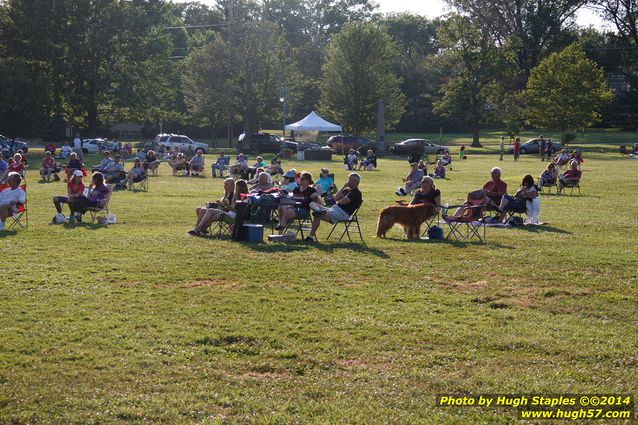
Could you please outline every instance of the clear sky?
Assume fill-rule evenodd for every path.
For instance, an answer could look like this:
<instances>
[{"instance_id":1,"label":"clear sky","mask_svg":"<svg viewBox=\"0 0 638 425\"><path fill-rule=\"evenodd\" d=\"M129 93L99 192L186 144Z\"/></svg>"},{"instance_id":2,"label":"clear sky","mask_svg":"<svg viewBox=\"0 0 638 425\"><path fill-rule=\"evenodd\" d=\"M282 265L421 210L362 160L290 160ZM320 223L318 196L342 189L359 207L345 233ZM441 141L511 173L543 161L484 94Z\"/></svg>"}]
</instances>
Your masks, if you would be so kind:
<instances>
[{"instance_id":1,"label":"clear sky","mask_svg":"<svg viewBox=\"0 0 638 425\"><path fill-rule=\"evenodd\" d=\"M373 0L380 6L380 10L385 13L392 12L404 12L408 11L413 13L430 17L434 17L442 15L449 11L444 0ZM605 24L601 18L591 11L586 9L580 9L577 20L580 25L587 26L592 25L597 28L603 28ZM211 5L215 3L215 0L198 0L204 3ZM182 2L190 0L172 0L176 2Z\"/></svg>"}]
</instances>

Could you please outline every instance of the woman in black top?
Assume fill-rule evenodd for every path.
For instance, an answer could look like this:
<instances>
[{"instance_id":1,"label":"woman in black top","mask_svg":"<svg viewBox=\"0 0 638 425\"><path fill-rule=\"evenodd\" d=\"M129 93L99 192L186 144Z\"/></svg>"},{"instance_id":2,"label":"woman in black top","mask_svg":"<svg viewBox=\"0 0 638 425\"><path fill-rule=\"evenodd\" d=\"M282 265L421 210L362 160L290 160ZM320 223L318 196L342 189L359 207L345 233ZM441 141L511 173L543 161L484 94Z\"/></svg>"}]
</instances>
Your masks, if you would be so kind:
<instances>
[{"instance_id":1,"label":"woman in black top","mask_svg":"<svg viewBox=\"0 0 638 425\"><path fill-rule=\"evenodd\" d=\"M415 205L425 203L429 203L435 205L436 209L436 212L438 212L440 208L440 191L435 187L433 178L429 176L424 176L421 182L420 188L415 194L412 200L409 205Z\"/></svg>"},{"instance_id":2,"label":"woman in black top","mask_svg":"<svg viewBox=\"0 0 638 425\"><path fill-rule=\"evenodd\" d=\"M317 191L312 186L314 182L310 173L302 171L299 185L293 191L293 198L302 204L300 205L279 205L279 223L274 229L281 232L286 228L288 221L296 218L301 219L306 219L310 218L310 210L309 203L314 202L321 204L321 198Z\"/></svg>"},{"instance_id":3,"label":"woman in black top","mask_svg":"<svg viewBox=\"0 0 638 425\"><path fill-rule=\"evenodd\" d=\"M75 170L82 170L83 166L82 162L78 159L77 154L73 151L70 155L69 163L64 167L67 178L66 177L65 181L71 180L70 179L72 175Z\"/></svg>"}]
</instances>

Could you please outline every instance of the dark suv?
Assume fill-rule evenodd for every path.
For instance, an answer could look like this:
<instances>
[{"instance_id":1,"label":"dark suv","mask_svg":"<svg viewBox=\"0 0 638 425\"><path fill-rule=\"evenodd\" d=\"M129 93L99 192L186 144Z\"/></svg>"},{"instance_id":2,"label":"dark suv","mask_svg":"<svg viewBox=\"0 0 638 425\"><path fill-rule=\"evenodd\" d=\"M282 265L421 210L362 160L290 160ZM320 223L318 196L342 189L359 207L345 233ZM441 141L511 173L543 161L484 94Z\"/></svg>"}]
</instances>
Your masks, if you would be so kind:
<instances>
[{"instance_id":1,"label":"dark suv","mask_svg":"<svg viewBox=\"0 0 638 425\"><path fill-rule=\"evenodd\" d=\"M237 147L238 153L249 153L253 154L268 153L279 153L282 147L281 142L281 137L267 133L255 133L249 138L251 139L247 141L244 134L240 135L238 140Z\"/></svg>"},{"instance_id":2,"label":"dark suv","mask_svg":"<svg viewBox=\"0 0 638 425\"><path fill-rule=\"evenodd\" d=\"M364 137L348 135L344 136L338 135L340 136L333 136L328 139L326 144L337 154L342 154L350 149L358 150L362 147L367 148L372 148L373 146L372 142Z\"/></svg>"}]
</instances>

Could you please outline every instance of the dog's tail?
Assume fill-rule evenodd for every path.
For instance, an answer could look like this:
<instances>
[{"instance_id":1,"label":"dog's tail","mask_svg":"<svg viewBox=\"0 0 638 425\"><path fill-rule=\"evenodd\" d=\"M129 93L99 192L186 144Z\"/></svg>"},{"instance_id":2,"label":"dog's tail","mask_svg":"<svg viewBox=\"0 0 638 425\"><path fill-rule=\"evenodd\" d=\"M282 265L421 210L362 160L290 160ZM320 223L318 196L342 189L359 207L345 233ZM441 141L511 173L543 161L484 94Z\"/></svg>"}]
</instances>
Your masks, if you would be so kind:
<instances>
[{"instance_id":1,"label":"dog's tail","mask_svg":"<svg viewBox=\"0 0 638 425\"><path fill-rule=\"evenodd\" d=\"M381 238L385 238L387 231L391 228L393 224L390 219L387 213L388 208L384 208L381 212L378 219L377 226L377 237Z\"/></svg>"}]
</instances>

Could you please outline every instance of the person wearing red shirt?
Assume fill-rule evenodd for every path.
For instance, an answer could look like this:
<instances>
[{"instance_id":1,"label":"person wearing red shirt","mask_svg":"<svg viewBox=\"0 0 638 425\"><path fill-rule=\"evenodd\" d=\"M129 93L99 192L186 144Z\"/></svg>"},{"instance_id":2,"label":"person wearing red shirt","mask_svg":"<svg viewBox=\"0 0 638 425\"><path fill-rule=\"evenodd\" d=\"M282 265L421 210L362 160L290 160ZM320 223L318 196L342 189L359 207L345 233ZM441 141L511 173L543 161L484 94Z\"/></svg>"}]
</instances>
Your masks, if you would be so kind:
<instances>
[{"instance_id":1,"label":"person wearing red shirt","mask_svg":"<svg viewBox=\"0 0 638 425\"><path fill-rule=\"evenodd\" d=\"M22 161L22 156L17 152L13 157L8 160L8 166L3 175L1 181L3 183L7 182L8 180L9 173L16 172L22 176L24 175L25 165Z\"/></svg>"},{"instance_id":2,"label":"person wearing red shirt","mask_svg":"<svg viewBox=\"0 0 638 425\"><path fill-rule=\"evenodd\" d=\"M68 203L72 202L84 194L85 186L83 182L83 173L79 170L75 170L72 177L67 184L67 196L53 196L53 202L58 214L59 213L62 213L61 203Z\"/></svg>"},{"instance_id":3,"label":"person wearing red shirt","mask_svg":"<svg viewBox=\"0 0 638 425\"><path fill-rule=\"evenodd\" d=\"M507 190L507 184L501 180L501 170L498 166L491 169L491 175L492 179L486 183L483 187L484 192L489 200L489 203L493 205L498 207L504 194L506 194Z\"/></svg>"},{"instance_id":4,"label":"person wearing red shirt","mask_svg":"<svg viewBox=\"0 0 638 425\"><path fill-rule=\"evenodd\" d=\"M45 146L45 152L49 152L53 155L55 155L56 147L53 143L49 143L49 144Z\"/></svg>"},{"instance_id":5,"label":"person wearing red shirt","mask_svg":"<svg viewBox=\"0 0 638 425\"><path fill-rule=\"evenodd\" d=\"M521 143L519 137L517 137L514 142L513 147L514 160L517 161L519 160L520 154Z\"/></svg>"},{"instance_id":6,"label":"person wearing red shirt","mask_svg":"<svg viewBox=\"0 0 638 425\"><path fill-rule=\"evenodd\" d=\"M52 174L54 176L54 180L57 181L60 179L57 173L59 170L55 161L50 151L45 151L45 156L41 163L42 166L40 170L41 180L44 181L50 182Z\"/></svg>"},{"instance_id":7,"label":"person wearing red shirt","mask_svg":"<svg viewBox=\"0 0 638 425\"><path fill-rule=\"evenodd\" d=\"M557 195L560 195L563 188L571 186L579 182L581 176L581 172L578 168L579 165L577 161L573 160L570 164L572 167L563 174L558 176L559 186L557 191Z\"/></svg>"}]
</instances>

